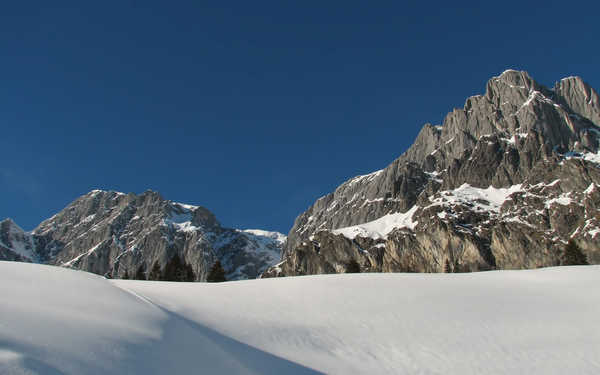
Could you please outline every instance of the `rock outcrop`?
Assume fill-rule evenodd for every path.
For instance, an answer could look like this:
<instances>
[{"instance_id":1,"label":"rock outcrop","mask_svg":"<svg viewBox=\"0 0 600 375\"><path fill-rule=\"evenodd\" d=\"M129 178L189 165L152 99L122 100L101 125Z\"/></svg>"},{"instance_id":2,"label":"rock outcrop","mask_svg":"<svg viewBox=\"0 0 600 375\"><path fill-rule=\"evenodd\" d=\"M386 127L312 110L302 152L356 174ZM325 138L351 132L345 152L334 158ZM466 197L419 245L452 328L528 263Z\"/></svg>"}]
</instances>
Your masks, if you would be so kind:
<instances>
[{"instance_id":1,"label":"rock outcrop","mask_svg":"<svg viewBox=\"0 0 600 375\"><path fill-rule=\"evenodd\" d=\"M363 271L384 272L453 272L499 269L532 268L559 264L561 252L568 239L572 238L582 247L591 262L600 264L600 154L598 150L600 137L600 107L598 94L578 77L563 78L551 89L536 82L525 72L509 70L488 81L485 94L468 98L463 109L456 109L447 115L442 125L426 124L411 147L385 169L351 179L317 201L297 218L288 236L281 263L269 269L264 277L343 272L350 261L357 260Z\"/></svg>"},{"instance_id":2,"label":"rock outcrop","mask_svg":"<svg viewBox=\"0 0 600 375\"><path fill-rule=\"evenodd\" d=\"M31 262L38 259L35 251L35 245L32 237L24 231L10 219L6 219L0 222L0 259L5 260Z\"/></svg>"},{"instance_id":3,"label":"rock outcrop","mask_svg":"<svg viewBox=\"0 0 600 375\"><path fill-rule=\"evenodd\" d=\"M165 200L157 192L147 191L139 195L107 191L95 190L77 199L56 215L42 223L30 233L26 233L9 219L0 222L0 259L39 262L84 270L109 277L120 278L127 273L131 278L140 267L148 273L156 261L162 268L175 254L192 266L197 280L204 281L213 263L218 259L225 269L229 280L255 278L268 267L278 262L285 236L275 232L223 228L212 213L204 207L187 205Z\"/></svg>"}]
</instances>

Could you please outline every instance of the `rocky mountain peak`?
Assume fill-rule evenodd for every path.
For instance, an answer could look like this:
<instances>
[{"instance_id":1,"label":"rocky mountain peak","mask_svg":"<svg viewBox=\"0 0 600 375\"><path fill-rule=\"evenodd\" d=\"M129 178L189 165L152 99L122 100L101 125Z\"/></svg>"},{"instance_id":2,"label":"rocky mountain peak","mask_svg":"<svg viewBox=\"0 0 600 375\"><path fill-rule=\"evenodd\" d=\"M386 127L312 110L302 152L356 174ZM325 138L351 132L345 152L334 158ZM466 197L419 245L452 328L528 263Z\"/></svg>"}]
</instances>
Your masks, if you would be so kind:
<instances>
[{"instance_id":1,"label":"rocky mountain peak","mask_svg":"<svg viewBox=\"0 0 600 375\"><path fill-rule=\"evenodd\" d=\"M488 100L492 101L496 98L502 98L507 99L517 93L528 93L532 91L548 92L548 89L543 86L536 81L525 71L521 71L509 69L505 71L496 77L492 77L486 84L486 91L485 95Z\"/></svg>"},{"instance_id":2,"label":"rocky mountain peak","mask_svg":"<svg viewBox=\"0 0 600 375\"><path fill-rule=\"evenodd\" d=\"M206 208L166 200L157 192L149 190L139 194L100 190L94 190L78 198L54 216L42 222L29 236L29 260L80 269L112 277L132 276L140 269L147 273L156 262L162 267L176 254L183 260L192 265L198 280L204 280L209 269L216 260L220 260L230 279L255 278L269 266L279 261L283 240L271 232L245 231L222 227L213 213ZM0 251L0 259L18 260L13 246L5 246ZM12 221L4 220L1 228L10 226Z\"/></svg>"},{"instance_id":3,"label":"rocky mountain peak","mask_svg":"<svg viewBox=\"0 0 600 375\"><path fill-rule=\"evenodd\" d=\"M573 113L586 119L595 124L600 124L600 100L597 92L579 77L566 77L555 84L554 91L560 104L572 109Z\"/></svg>"},{"instance_id":4,"label":"rocky mountain peak","mask_svg":"<svg viewBox=\"0 0 600 375\"><path fill-rule=\"evenodd\" d=\"M596 194L583 193L600 182L599 163L600 114L597 92L578 77L564 78L551 89L535 81L527 72L508 70L487 82L485 93L467 98L464 106L447 114L442 125L425 124L411 147L383 170L348 180L333 192L321 198L297 218L289 234L282 265L267 274L293 274L343 272L345 262L353 259L373 270L422 270L439 271L446 260L471 264L456 269L484 269L556 264L558 257L555 252L567 238L578 238L594 260L600 257L592 244L600 224ZM509 243L506 236L522 239L521 245ZM536 251L522 247L531 241L536 242ZM522 251L539 252L525 260ZM521 217L534 209L536 217ZM529 208L515 205L517 200ZM439 231L439 235L431 235L431 231ZM356 232L362 235L343 235ZM582 216L575 218L569 212Z\"/></svg>"},{"instance_id":5,"label":"rocky mountain peak","mask_svg":"<svg viewBox=\"0 0 600 375\"><path fill-rule=\"evenodd\" d=\"M6 218L0 221L0 226L14 226L18 227L14 221L10 218Z\"/></svg>"},{"instance_id":6,"label":"rocky mountain peak","mask_svg":"<svg viewBox=\"0 0 600 375\"><path fill-rule=\"evenodd\" d=\"M8 233L21 235L22 234L28 234L10 218L5 218L4 220L0 221L0 228L2 228L2 233Z\"/></svg>"},{"instance_id":7,"label":"rocky mountain peak","mask_svg":"<svg viewBox=\"0 0 600 375\"><path fill-rule=\"evenodd\" d=\"M34 244L31 235L18 226L10 217L0 221L0 259L16 260L32 262L36 260L37 258L34 251Z\"/></svg>"},{"instance_id":8,"label":"rocky mountain peak","mask_svg":"<svg viewBox=\"0 0 600 375\"><path fill-rule=\"evenodd\" d=\"M540 134L545 144L552 144L562 151L573 149L592 151L597 147L596 138L588 134L598 129L597 125L600 120L600 110L597 103L598 94L578 77L564 79L557 83L554 89L550 89L538 83L525 72L509 70L488 81L485 94L468 97L463 109L455 109L446 116L442 126L425 125L414 143L400 159L404 161L413 161L425 167L428 171L445 169L451 160L460 158L465 151L473 148L480 138L497 134L505 139L524 136L529 133Z\"/></svg>"},{"instance_id":9,"label":"rocky mountain peak","mask_svg":"<svg viewBox=\"0 0 600 375\"><path fill-rule=\"evenodd\" d=\"M203 207L197 206L193 210L192 224L203 227L210 228L220 227L220 224L216 218L214 214L207 209Z\"/></svg>"}]
</instances>

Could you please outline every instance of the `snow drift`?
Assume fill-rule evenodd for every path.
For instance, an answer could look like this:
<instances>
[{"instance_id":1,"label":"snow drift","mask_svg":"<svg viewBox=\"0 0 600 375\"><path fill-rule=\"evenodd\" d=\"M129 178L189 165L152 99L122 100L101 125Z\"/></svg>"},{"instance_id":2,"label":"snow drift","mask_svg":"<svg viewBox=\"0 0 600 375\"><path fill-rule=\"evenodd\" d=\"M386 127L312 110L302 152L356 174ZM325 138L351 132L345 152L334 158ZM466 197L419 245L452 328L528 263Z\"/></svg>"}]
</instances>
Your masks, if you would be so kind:
<instances>
[{"instance_id":1,"label":"snow drift","mask_svg":"<svg viewBox=\"0 0 600 375\"><path fill-rule=\"evenodd\" d=\"M364 274L297 277L232 282L220 284L152 282L119 280L113 281L88 273L48 266L0 261L0 374L91 374L122 373L134 374L187 373L225 374L438 374L562 374L566 373L595 374L600 371L600 290L600 266L550 268L528 271L501 271L467 274Z\"/></svg>"}]
</instances>

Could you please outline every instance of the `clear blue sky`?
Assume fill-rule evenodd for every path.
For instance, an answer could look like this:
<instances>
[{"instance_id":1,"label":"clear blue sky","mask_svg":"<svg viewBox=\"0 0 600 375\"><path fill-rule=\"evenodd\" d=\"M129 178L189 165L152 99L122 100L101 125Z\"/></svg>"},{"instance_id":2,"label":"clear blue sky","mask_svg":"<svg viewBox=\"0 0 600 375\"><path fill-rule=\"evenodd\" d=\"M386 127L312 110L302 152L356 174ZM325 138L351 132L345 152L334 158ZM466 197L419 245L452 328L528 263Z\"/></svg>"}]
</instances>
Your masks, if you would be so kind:
<instances>
[{"instance_id":1,"label":"clear blue sky","mask_svg":"<svg viewBox=\"0 0 600 375\"><path fill-rule=\"evenodd\" d=\"M539 82L550 85L564 76L579 75L595 87L600 89L598 8L592 1L482 2L322 1L204 1L8 2L0 7L0 217L11 217L27 231L81 195L96 188L139 193L149 189L160 191L164 198L208 207L226 227L275 229L287 233L297 215L348 178L382 168L405 151L425 122L440 123L447 112L463 105L467 96L484 92L486 80L508 68L527 70Z\"/></svg>"}]
</instances>

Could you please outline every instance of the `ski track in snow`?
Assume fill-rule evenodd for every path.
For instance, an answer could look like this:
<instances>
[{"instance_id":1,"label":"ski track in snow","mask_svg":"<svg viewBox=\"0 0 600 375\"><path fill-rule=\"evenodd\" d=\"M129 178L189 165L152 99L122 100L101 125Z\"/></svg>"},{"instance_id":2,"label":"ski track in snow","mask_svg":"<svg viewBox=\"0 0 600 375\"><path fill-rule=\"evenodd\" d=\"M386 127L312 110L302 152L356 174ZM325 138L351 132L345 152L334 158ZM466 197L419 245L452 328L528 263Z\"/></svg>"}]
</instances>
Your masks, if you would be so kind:
<instances>
[{"instance_id":1,"label":"ski track in snow","mask_svg":"<svg viewBox=\"0 0 600 375\"><path fill-rule=\"evenodd\" d=\"M108 280L93 274L50 266L12 262L0 262L0 367L0 374L172 374L195 373L218 374L553 374L596 374L600 372L600 292L596 286L600 281L600 266L550 268L527 271L499 271L465 274L374 274L328 275L242 281L219 284Z\"/></svg>"}]
</instances>

